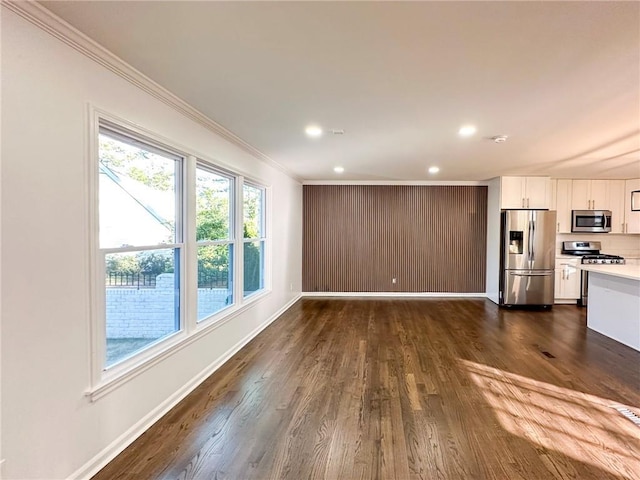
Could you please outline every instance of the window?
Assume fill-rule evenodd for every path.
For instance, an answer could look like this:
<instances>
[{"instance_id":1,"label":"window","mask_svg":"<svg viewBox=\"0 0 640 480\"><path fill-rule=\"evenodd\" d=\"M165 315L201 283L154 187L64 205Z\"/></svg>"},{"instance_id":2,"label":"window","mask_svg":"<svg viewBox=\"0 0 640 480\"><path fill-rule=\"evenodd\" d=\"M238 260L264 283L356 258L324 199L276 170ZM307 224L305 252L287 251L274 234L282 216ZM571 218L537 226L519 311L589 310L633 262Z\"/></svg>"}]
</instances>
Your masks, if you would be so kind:
<instances>
[{"instance_id":1,"label":"window","mask_svg":"<svg viewBox=\"0 0 640 480\"><path fill-rule=\"evenodd\" d=\"M233 178L219 173L200 164L196 170L196 212L197 272L198 291L197 298L197 320L200 321L234 303L233 287L234 253L234 223Z\"/></svg>"},{"instance_id":2,"label":"window","mask_svg":"<svg viewBox=\"0 0 640 480\"><path fill-rule=\"evenodd\" d=\"M246 183L243 186L243 295L246 297L264 288L264 281L265 235L265 188Z\"/></svg>"},{"instance_id":3,"label":"window","mask_svg":"<svg viewBox=\"0 0 640 480\"><path fill-rule=\"evenodd\" d=\"M132 137L101 127L99 133L98 158L98 193L99 257L104 269L103 283L104 295L105 350L104 366L109 367L125 359L181 329L180 299L182 244L182 206L181 191L183 158Z\"/></svg>"},{"instance_id":4,"label":"window","mask_svg":"<svg viewBox=\"0 0 640 480\"><path fill-rule=\"evenodd\" d=\"M92 316L92 398L98 398L128 378L149 362L167 355L189 338L201 334L221 320L226 319L259 298L258 292L265 290L266 212L265 207L266 187L246 181L242 175L223 169L160 140L134 126L125 127L99 114L96 118L99 130L95 133L97 158L92 159L93 178L90 202L93 206L92 252L93 264L92 288L94 312Z\"/></svg>"}]
</instances>

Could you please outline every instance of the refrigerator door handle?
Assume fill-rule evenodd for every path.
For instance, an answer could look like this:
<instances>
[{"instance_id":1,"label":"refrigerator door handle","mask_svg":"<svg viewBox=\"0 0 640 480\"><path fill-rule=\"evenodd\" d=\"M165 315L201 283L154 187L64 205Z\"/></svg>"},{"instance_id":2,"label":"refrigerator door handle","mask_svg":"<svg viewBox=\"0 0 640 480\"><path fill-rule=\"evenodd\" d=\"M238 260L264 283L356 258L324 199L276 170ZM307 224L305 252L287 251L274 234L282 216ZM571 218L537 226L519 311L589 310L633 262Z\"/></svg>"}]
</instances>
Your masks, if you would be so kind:
<instances>
[{"instance_id":1,"label":"refrigerator door handle","mask_svg":"<svg viewBox=\"0 0 640 480\"><path fill-rule=\"evenodd\" d=\"M534 250L535 242L535 237L536 223L537 222L533 221L531 222L532 226L531 245L531 252L530 256L532 261L535 261L535 248Z\"/></svg>"},{"instance_id":2,"label":"refrigerator door handle","mask_svg":"<svg viewBox=\"0 0 640 480\"><path fill-rule=\"evenodd\" d=\"M509 275L514 276L526 277L533 276L550 276L554 275L554 271L543 271L541 272L531 272L527 273L509 272Z\"/></svg>"}]
</instances>

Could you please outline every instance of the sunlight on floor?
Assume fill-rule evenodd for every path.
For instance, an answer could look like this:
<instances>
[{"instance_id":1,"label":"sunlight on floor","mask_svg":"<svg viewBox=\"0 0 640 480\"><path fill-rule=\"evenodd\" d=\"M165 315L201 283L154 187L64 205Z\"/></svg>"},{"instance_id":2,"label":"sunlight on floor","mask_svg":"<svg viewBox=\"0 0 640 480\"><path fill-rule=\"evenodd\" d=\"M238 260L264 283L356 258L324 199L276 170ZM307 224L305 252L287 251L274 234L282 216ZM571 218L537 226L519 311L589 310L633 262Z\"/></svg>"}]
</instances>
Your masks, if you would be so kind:
<instances>
[{"instance_id":1,"label":"sunlight on floor","mask_svg":"<svg viewBox=\"0 0 640 480\"><path fill-rule=\"evenodd\" d=\"M581 392L538 381L488 366L464 360L459 360L474 382L481 390L488 403L493 409L502 427L512 434L525 439L543 449L540 456L551 471L565 471L567 464L554 460L553 451L617 475L623 472L629 478L640 478L640 428L619 413L614 407L624 407L639 415L640 409Z\"/></svg>"}]
</instances>

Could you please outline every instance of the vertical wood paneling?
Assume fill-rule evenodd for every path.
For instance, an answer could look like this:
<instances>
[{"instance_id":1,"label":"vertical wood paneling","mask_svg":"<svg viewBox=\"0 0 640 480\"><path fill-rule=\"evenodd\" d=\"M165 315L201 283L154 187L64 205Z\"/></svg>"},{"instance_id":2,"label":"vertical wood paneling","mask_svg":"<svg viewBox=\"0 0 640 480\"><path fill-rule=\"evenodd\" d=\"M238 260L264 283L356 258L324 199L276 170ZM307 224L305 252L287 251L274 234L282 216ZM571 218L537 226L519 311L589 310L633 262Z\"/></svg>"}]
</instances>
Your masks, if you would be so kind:
<instances>
[{"instance_id":1,"label":"vertical wood paneling","mask_svg":"<svg viewBox=\"0 0 640 480\"><path fill-rule=\"evenodd\" d=\"M360 185L305 185L303 191L303 291L363 292L446 292L473 293L485 291L487 188L482 186L382 186Z\"/></svg>"}]
</instances>

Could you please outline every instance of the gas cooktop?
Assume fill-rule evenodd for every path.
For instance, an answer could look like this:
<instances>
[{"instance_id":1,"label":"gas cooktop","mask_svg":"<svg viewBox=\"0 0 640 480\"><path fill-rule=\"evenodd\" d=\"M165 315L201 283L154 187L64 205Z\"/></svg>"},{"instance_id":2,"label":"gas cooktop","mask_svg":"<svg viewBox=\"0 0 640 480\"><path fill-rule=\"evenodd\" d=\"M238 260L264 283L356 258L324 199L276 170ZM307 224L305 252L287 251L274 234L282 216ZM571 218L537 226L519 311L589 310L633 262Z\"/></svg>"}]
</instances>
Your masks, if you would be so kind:
<instances>
[{"instance_id":1,"label":"gas cooktop","mask_svg":"<svg viewBox=\"0 0 640 480\"><path fill-rule=\"evenodd\" d=\"M584 264L625 264L625 259L621 256L602 254L594 254L592 255L586 255L582 256L581 263Z\"/></svg>"},{"instance_id":2,"label":"gas cooktop","mask_svg":"<svg viewBox=\"0 0 640 480\"><path fill-rule=\"evenodd\" d=\"M582 257L581 262L583 264L625 264L625 260L622 256L604 254L600 254L601 242L571 241L564 241L562 247L562 254L568 254Z\"/></svg>"}]
</instances>

